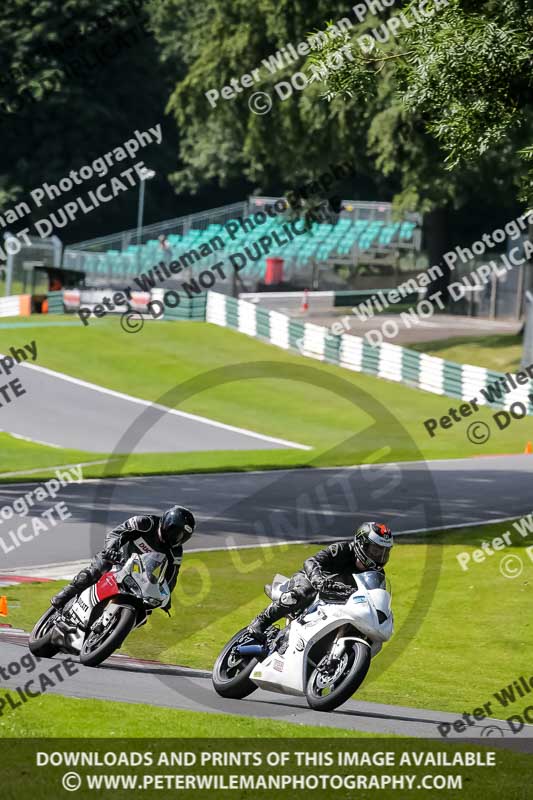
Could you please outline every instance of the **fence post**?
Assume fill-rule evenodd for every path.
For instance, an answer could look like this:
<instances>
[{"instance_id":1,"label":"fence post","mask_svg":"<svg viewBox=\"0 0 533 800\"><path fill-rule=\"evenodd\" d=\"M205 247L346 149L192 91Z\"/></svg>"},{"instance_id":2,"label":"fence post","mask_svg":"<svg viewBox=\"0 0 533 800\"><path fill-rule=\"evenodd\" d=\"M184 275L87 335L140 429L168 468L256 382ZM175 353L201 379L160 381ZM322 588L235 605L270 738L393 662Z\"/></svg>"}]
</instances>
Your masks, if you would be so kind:
<instances>
[{"instance_id":1,"label":"fence post","mask_svg":"<svg viewBox=\"0 0 533 800\"><path fill-rule=\"evenodd\" d=\"M5 296L10 296L12 292L12 283L14 263L14 255L11 253L7 253L6 276L6 281Z\"/></svg>"},{"instance_id":2,"label":"fence post","mask_svg":"<svg viewBox=\"0 0 533 800\"><path fill-rule=\"evenodd\" d=\"M533 294L528 290L525 294L524 321L523 346L522 355L522 366L527 366L533 363Z\"/></svg>"},{"instance_id":3,"label":"fence post","mask_svg":"<svg viewBox=\"0 0 533 800\"><path fill-rule=\"evenodd\" d=\"M489 314L491 319L496 319L496 310L497 288L498 282L495 274L491 275L491 291L490 306L490 310Z\"/></svg>"}]
</instances>

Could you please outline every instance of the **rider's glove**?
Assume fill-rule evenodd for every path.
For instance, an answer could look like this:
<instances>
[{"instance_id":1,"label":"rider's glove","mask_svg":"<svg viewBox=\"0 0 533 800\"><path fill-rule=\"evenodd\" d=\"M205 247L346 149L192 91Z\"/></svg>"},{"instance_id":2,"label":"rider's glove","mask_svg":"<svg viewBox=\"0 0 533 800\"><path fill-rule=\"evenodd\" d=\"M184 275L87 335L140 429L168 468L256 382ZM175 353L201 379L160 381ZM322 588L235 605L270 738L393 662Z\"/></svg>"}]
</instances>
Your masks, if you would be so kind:
<instances>
[{"instance_id":1,"label":"rider's glove","mask_svg":"<svg viewBox=\"0 0 533 800\"><path fill-rule=\"evenodd\" d=\"M325 579L322 583L319 589L319 593L347 598L353 593L354 589L346 584L329 579Z\"/></svg>"},{"instance_id":2,"label":"rider's glove","mask_svg":"<svg viewBox=\"0 0 533 800\"><path fill-rule=\"evenodd\" d=\"M121 551L117 546L112 545L102 551L101 555L103 559L112 563L121 563L123 560L123 555Z\"/></svg>"}]
</instances>

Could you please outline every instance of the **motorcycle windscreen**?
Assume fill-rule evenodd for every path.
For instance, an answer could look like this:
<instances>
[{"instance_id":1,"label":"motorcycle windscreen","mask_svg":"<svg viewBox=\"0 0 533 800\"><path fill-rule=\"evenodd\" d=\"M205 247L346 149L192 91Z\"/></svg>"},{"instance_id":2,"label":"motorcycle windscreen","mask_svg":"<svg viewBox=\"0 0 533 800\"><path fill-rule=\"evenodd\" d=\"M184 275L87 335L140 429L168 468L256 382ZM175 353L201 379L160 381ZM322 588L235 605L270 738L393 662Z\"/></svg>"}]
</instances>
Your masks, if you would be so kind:
<instances>
[{"instance_id":1,"label":"motorcycle windscreen","mask_svg":"<svg viewBox=\"0 0 533 800\"><path fill-rule=\"evenodd\" d=\"M154 551L147 554L142 554L141 559L144 569L144 578L154 586L163 581L167 568L167 557L162 553Z\"/></svg>"},{"instance_id":2,"label":"motorcycle windscreen","mask_svg":"<svg viewBox=\"0 0 533 800\"><path fill-rule=\"evenodd\" d=\"M370 570L355 575L356 582L359 582L368 589L384 589L390 592L390 582L381 571L374 570Z\"/></svg>"}]
</instances>

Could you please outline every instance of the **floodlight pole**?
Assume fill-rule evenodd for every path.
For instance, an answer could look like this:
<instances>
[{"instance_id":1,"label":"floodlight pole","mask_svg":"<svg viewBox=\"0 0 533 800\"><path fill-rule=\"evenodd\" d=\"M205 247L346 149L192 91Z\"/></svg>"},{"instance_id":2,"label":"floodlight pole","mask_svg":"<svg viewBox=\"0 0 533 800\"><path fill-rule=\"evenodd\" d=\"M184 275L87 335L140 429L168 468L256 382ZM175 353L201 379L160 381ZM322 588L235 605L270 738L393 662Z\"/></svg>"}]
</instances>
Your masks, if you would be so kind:
<instances>
[{"instance_id":1,"label":"floodlight pole","mask_svg":"<svg viewBox=\"0 0 533 800\"><path fill-rule=\"evenodd\" d=\"M140 271L140 249L142 237L144 211L145 193L145 182L155 176L155 171L145 168L140 175L139 191L137 215L137 230L136 239L137 249L136 258L138 271Z\"/></svg>"}]
</instances>

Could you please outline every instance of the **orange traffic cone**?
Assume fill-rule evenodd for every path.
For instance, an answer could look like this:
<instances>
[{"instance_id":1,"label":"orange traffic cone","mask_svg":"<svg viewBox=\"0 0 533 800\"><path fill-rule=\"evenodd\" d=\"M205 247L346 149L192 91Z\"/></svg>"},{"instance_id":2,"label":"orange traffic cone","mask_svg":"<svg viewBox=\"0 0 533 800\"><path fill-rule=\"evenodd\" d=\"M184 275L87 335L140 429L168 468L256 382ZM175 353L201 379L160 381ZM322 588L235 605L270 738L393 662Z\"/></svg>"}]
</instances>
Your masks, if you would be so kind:
<instances>
[{"instance_id":1,"label":"orange traffic cone","mask_svg":"<svg viewBox=\"0 0 533 800\"><path fill-rule=\"evenodd\" d=\"M0 616L4 616L7 617L8 615L7 597L5 596L0 596Z\"/></svg>"},{"instance_id":2,"label":"orange traffic cone","mask_svg":"<svg viewBox=\"0 0 533 800\"><path fill-rule=\"evenodd\" d=\"M305 313L309 310L308 293L308 289L305 289L303 295L302 302L300 307L300 311L301 313Z\"/></svg>"},{"instance_id":3,"label":"orange traffic cone","mask_svg":"<svg viewBox=\"0 0 533 800\"><path fill-rule=\"evenodd\" d=\"M529 440L524 451L525 454L532 454L533 452L533 447L531 442Z\"/></svg>"}]
</instances>

